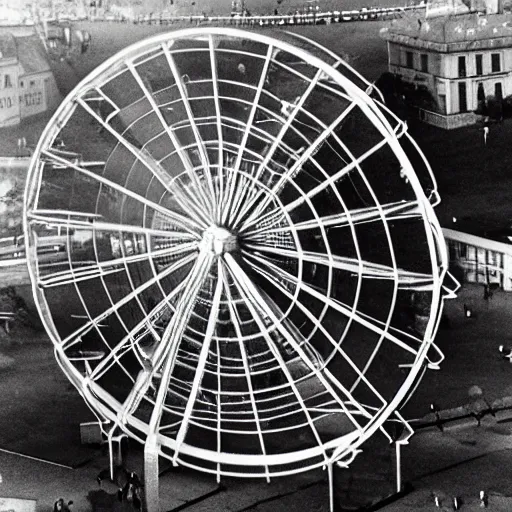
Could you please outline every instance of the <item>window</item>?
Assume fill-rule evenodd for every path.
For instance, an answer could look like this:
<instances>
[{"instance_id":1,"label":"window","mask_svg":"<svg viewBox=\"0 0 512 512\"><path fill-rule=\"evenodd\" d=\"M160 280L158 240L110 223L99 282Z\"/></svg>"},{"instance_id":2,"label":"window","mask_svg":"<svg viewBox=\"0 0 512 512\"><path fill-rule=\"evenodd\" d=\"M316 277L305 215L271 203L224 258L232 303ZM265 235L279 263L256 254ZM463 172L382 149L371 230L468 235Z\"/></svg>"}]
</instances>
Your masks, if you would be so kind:
<instances>
[{"instance_id":1,"label":"window","mask_svg":"<svg viewBox=\"0 0 512 512\"><path fill-rule=\"evenodd\" d=\"M413 52L407 51L406 52L406 67L411 68L413 68Z\"/></svg>"},{"instance_id":2,"label":"window","mask_svg":"<svg viewBox=\"0 0 512 512\"><path fill-rule=\"evenodd\" d=\"M24 81L20 81L20 87L23 88L24 86Z\"/></svg>"},{"instance_id":3,"label":"window","mask_svg":"<svg viewBox=\"0 0 512 512\"><path fill-rule=\"evenodd\" d=\"M481 54L477 54L475 57L476 71L476 75L480 75L479 76L483 74L483 55Z\"/></svg>"},{"instance_id":4,"label":"window","mask_svg":"<svg viewBox=\"0 0 512 512\"><path fill-rule=\"evenodd\" d=\"M495 84L495 98L500 100L503 99L503 95L502 84L499 82Z\"/></svg>"},{"instance_id":5,"label":"window","mask_svg":"<svg viewBox=\"0 0 512 512\"><path fill-rule=\"evenodd\" d=\"M466 77L466 57L464 56L459 56L458 59L458 77Z\"/></svg>"},{"instance_id":6,"label":"window","mask_svg":"<svg viewBox=\"0 0 512 512\"><path fill-rule=\"evenodd\" d=\"M4 88L12 88L12 84L10 75L8 74L6 74L4 78Z\"/></svg>"},{"instance_id":7,"label":"window","mask_svg":"<svg viewBox=\"0 0 512 512\"><path fill-rule=\"evenodd\" d=\"M500 54L498 53L495 53L491 54L491 70L493 73L502 71L501 70L501 63Z\"/></svg>"},{"instance_id":8,"label":"window","mask_svg":"<svg viewBox=\"0 0 512 512\"><path fill-rule=\"evenodd\" d=\"M30 80L29 85L31 87L35 87L36 83L35 80Z\"/></svg>"},{"instance_id":9,"label":"window","mask_svg":"<svg viewBox=\"0 0 512 512\"><path fill-rule=\"evenodd\" d=\"M424 72L428 72L428 54L421 54L421 71Z\"/></svg>"},{"instance_id":10,"label":"window","mask_svg":"<svg viewBox=\"0 0 512 512\"><path fill-rule=\"evenodd\" d=\"M467 110L467 100L466 87L466 83L464 82L459 82L458 86L459 98L459 111L462 112L466 112Z\"/></svg>"}]
</instances>

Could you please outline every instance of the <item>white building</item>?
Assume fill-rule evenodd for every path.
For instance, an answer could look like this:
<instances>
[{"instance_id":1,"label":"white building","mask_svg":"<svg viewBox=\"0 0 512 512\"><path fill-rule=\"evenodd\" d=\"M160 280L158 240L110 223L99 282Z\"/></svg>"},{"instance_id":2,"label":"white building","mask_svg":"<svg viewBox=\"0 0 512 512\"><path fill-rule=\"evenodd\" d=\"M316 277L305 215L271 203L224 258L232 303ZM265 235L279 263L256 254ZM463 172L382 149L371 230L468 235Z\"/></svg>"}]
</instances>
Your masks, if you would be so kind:
<instances>
[{"instance_id":1,"label":"white building","mask_svg":"<svg viewBox=\"0 0 512 512\"><path fill-rule=\"evenodd\" d=\"M433 112L424 112L425 120L447 128L453 128L474 122L478 118L473 112L479 108L479 100L484 97L495 96L503 98L512 94L512 15L495 13L497 9L491 4L485 7L487 14L479 12L418 18L405 18L397 21L380 33L387 40L389 72L401 76L403 81L413 84L418 89L425 88L432 94L434 101Z\"/></svg>"},{"instance_id":2,"label":"white building","mask_svg":"<svg viewBox=\"0 0 512 512\"><path fill-rule=\"evenodd\" d=\"M443 228L443 234L447 242L450 258L450 266L459 268L464 275L458 278L463 282L486 284L494 284L506 291L512 291L512 245L451 229Z\"/></svg>"},{"instance_id":3,"label":"white building","mask_svg":"<svg viewBox=\"0 0 512 512\"><path fill-rule=\"evenodd\" d=\"M36 35L16 37L9 33L0 34L0 127L18 124L24 118L53 109L60 103L61 99L48 59L46 52L38 37Z\"/></svg>"}]
</instances>

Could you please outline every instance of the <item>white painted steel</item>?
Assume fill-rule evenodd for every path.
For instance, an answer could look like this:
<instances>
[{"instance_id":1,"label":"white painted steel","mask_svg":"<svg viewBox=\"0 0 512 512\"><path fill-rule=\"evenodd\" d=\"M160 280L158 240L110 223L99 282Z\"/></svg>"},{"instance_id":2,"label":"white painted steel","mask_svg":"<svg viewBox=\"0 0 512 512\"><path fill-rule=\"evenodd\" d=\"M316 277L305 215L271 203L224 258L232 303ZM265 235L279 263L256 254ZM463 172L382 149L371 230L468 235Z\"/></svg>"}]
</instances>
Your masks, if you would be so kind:
<instances>
[{"instance_id":1,"label":"white painted steel","mask_svg":"<svg viewBox=\"0 0 512 512\"><path fill-rule=\"evenodd\" d=\"M148 466L158 471L157 453L177 463L217 475L273 477L352 461L359 448L408 398L424 370L440 316L448 255L431 205L439 201L432 171L400 120L366 93L374 88L333 53L300 37L303 48L260 34L227 28L195 28L162 34L127 48L99 67L66 98L39 140L30 168L25 198L25 233L27 260L37 307L55 348L60 365L97 415L146 445ZM403 318L409 302L423 305L424 326ZM67 159L53 149L58 136L85 161ZM58 295L68 294L72 321L64 323ZM105 355L92 361L69 356L76 348ZM45 242L64 248L51 255L42 250ZM67 189L65 194L52 193L54 181ZM423 167L415 173L410 156ZM292 106L283 116L282 101Z\"/></svg>"}]
</instances>

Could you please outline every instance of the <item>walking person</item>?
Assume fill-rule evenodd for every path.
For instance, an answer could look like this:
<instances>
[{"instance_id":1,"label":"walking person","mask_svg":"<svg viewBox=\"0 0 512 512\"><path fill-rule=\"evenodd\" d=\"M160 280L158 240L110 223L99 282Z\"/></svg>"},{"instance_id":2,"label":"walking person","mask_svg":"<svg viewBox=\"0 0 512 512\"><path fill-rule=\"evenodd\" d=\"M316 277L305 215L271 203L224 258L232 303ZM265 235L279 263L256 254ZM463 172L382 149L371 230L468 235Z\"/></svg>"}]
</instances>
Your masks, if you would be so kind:
<instances>
[{"instance_id":1,"label":"walking person","mask_svg":"<svg viewBox=\"0 0 512 512\"><path fill-rule=\"evenodd\" d=\"M484 143L485 147L487 144L487 142L489 134L489 126L485 125L483 129L483 133Z\"/></svg>"}]
</instances>

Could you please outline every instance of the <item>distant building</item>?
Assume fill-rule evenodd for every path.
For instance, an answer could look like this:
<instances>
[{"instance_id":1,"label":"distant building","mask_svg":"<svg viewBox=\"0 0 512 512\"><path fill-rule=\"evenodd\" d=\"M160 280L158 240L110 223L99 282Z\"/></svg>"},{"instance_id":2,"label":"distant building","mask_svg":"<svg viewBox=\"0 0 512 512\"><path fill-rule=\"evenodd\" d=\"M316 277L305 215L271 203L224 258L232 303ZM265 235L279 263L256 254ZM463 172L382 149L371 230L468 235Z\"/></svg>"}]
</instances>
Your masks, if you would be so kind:
<instances>
[{"instance_id":1,"label":"distant building","mask_svg":"<svg viewBox=\"0 0 512 512\"><path fill-rule=\"evenodd\" d=\"M35 35L16 37L9 33L0 33L0 127L16 125L23 119L55 108L60 103L61 99L48 59L46 52L39 38Z\"/></svg>"},{"instance_id":2,"label":"distant building","mask_svg":"<svg viewBox=\"0 0 512 512\"><path fill-rule=\"evenodd\" d=\"M512 94L512 20L510 14L498 13L497 1L489 0L479 6L480 12L469 12L465 4L452 2L448 10L437 4L422 18L405 18L394 22L390 28L381 30L381 36L387 41L389 71L399 76L418 90L428 91L432 97L432 108L420 111L425 121L447 128L454 128L475 122L478 118L475 113L483 99L492 96L503 98Z\"/></svg>"}]
</instances>

